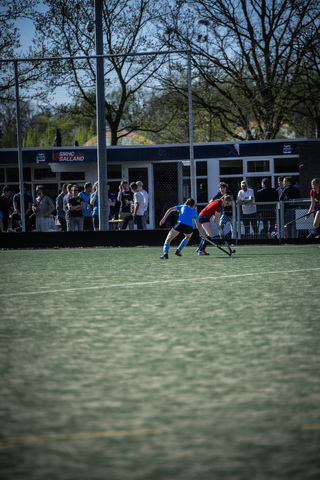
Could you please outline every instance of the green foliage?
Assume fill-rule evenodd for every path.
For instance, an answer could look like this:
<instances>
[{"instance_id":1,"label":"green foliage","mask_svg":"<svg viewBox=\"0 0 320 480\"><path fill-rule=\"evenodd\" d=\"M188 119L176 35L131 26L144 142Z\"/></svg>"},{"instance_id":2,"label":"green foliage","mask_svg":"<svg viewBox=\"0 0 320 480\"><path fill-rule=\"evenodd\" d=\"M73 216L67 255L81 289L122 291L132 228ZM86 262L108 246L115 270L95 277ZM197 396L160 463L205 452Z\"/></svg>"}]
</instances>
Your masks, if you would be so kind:
<instances>
[{"instance_id":1,"label":"green foliage","mask_svg":"<svg viewBox=\"0 0 320 480\"><path fill-rule=\"evenodd\" d=\"M16 148L17 146L17 136L15 130L11 127L9 127L7 131L1 136L1 142L0 144L1 148Z\"/></svg>"},{"instance_id":2,"label":"green foliage","mask_svg":"<svg viewBox=\"0 0 320 480\"><path fill-rule=\"evenodd\" d=\"M95 125L95 120L88 120L80 119L69 114L65 117L57 114L51 117L47 115L40 116L29 130L23 140L23 147L27 148L36 147L47 147L54 146L56 130L59 129L62 136L62 146L73 146L76 140L81 146L96 134Z\"/></svg>"},{"instance_id":3,"label":"green foliage","mask_svg":"<svg viewBox=\"0 0 320 480\"><path fill-rule=\"evenodd\" d=\"M282 125L287 122L296 133L304 132L309 136L320 135L319 70L319 45L320 13L317 0L298 0L273 2L250 0L190 0L182 1L162 0L110 0L103 3L104 54L129 54L121 57L112 56L104 60L106 125L111 132L113 146L118 142L119 132L141 132L156 143L188 142L188 104L185 54L157 56L153 55L131 56L130 53L174 49L191 49L192 55L194 141L199 142L238 139L260 139L277 138L287 134ZM0 51L2 57L13 57L20 45L19 31L15 27L15 18L32 18L37 30L29 57L56 57L50 62L19 62L19 82L21 97L32 99L33 111L22 120L23 146L46 146L54 144L55 131L58 127L62 134L63 145L73 145L76 140L81 145L95 135L96 102L95 93L96 76L95 61L88 56L95 54L95 35L86 30L85 25L94 15L94 0L48 0L44 2L46 11L38 8L39 0L14 0L7 2L0 0L0 24L2 31ZM12 65L1 63L0 100L14 98L14 79ZM0 118L1 145L16 146L11 115ZM63 87L72 101L58 111L49 104L58 87ZM47 104L49 109L39 117L39 111ZM82 59L61 59L78 56Z\"/></svg>"}]
</instances>

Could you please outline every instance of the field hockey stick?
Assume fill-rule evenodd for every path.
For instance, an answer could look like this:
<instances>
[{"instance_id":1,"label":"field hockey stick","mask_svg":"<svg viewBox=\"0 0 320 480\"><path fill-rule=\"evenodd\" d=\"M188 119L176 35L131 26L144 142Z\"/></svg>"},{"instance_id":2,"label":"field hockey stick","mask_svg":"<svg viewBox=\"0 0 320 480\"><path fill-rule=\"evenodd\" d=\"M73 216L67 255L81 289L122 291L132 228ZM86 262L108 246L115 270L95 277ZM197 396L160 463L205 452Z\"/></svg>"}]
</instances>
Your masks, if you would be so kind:
<instances>
[{"instance_id":1,"label":"field hockey stick","mask_svg":"<svg viewBox=\"0 0 320 480\"><path fill-rule=\"evenodd\" d=\"M221 236L223 237L221 237L225 243L226 246L230 253L230 256L232 253L236 253L236 250L235 249L231 249L231 248L228 243L224 235Z\"/></svg>"},{"instance_id":2,"label":"field hockey stick","mask_svg":"<svg viewBox=\"0 0 320 480\"><path fill-rule=\"evenodd\" d=\"M305 217L308 215L310 215L316 211L314 209L313 211L307 214L305 214L291 221L284 225L284 229L285 228L292 223L296 222L296 221Z\"/></svg>"},{"instance_id":3,"label":"field hockey stick","mask_svg":"<svg viewBox=\"0 0 320 480\"><path fill-rule=\"evenodd\" d=\"M228 251L227 251L220 246L213 242L208 236L204 230L201 224L200 223L201 230L203 235L206 239L207 242L216 247L225 253L229 256L231 256L231 253Z\"/></svg>"},{"instance_id":4,"label":"field hockey stick","mask_svg":"<svg viewBox=\"0 0 320 480\"><path fill-rule=\"evenodd\" d=\"M228 251L226 250L219 245L210 240L208 236L207 235L206 240L207 242L216 247L225 253L229 256L232 256L230 255L234 252Z\"/></svg>"}]
</instances>

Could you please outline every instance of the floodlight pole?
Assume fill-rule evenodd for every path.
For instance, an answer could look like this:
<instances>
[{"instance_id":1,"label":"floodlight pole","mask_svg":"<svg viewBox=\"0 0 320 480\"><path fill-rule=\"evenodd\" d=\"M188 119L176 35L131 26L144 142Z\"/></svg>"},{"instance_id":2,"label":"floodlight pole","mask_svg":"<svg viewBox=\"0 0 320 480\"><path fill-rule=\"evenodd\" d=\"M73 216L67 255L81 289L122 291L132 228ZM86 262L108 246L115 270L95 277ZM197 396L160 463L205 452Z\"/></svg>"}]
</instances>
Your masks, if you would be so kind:
<instances>
[{"instance_id":1,"label":"floodlight pole","mask_svg":"<svg viewBox=\"0 0 320 480\"><path fill-rule=\"evenodd\" d=\"M191 50L188 50L187 55L188 63L187 67L188 77L188 101L189 123L189 136L190 166L190 170L191 196L197 204L196 185L196 176L194 156L194 150L193 127L193 123L192 100L192 80L191 57Z\"/></svg>"},{"instance_id":2,"label":"floodlight pole","mask_svg":"<svg viewBox=\"0 0 320 480\"><path fill-rule=\"evenodd\" d=\"M95 32L96 62L96 108L97 112L96 116L97 120L97 161L98 167L99 197L99 230L108 230L108 200L107 177L106 141L105 101L104 82L104 58L99 56L103 54L103 41L102 18L102 0L95 0L94 4L95 16Z\"/></svg>"},{"instance_id":3,"label":"floodlight pole","mask_svg":"<svg viewBox=\"0 0 320 480\"><path fill-rule=\"evenodd\" d=\"M24 184L23 173L22 146L21 124L20 109L19 92L18 69L18 62L14 60L15 85L16 107L16 118L17 136L18 158L19 184L20 186L20 208L22 227L22 232L25 232L26 230L25 207L24 194L23 182Z\"/></svg>"}]
</instances>

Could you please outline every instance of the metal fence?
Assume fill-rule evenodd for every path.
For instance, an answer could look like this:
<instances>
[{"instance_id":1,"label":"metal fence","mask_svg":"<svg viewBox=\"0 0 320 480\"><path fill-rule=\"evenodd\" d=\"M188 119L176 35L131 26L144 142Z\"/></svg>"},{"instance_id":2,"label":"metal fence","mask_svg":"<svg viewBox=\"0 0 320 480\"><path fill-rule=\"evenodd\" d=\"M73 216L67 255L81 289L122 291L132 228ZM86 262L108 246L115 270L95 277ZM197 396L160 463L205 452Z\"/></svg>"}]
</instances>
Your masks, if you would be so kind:
<instances>
[{"instance_id":1,"label":"metal fence","mask_svg":"<svg viewBox=\"0 0 320 480\"><path fill-rule=\"evenodd\" d=\"M313 226L313 215L306 219L307 212L309 211L310 199L299 199L299 200L284 202L272 202L268 203L256 202L252 204L255 208L255 212L251 214L245 214L242 210L242 205L232 204L232 215L224 219L223 214L220 217L220 224L226 237L234 240L241 239L261 240L266 239L301 238L305 238L315 233ZM218 235L218 231L214 223L212 222L215 235ZM287 227L284 226L289 223Z\"/></svg>"}]
</instances>

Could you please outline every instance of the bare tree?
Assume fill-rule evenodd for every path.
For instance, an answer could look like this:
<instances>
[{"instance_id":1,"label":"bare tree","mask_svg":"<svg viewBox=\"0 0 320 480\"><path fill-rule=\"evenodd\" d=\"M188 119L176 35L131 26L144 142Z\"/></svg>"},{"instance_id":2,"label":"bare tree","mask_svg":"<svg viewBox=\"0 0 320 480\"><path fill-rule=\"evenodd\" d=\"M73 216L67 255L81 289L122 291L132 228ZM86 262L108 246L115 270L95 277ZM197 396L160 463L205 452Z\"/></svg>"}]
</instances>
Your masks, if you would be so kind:
<instances>
[{"instance_id":1,"label":"bare tree","mask_svg":"<svg viewBox=\"0 0 320 480\"><path fill-rule=\"evenodd\" d=\"M267 139L276 138L282 123L296 102L291 91L298 85L302 70L304 59L319 36L319 25L320 13L318 0L280 0L276 2L269 0L184 0L177 0L174 5L169 1L168 10L172 13L161 19L163 32L171 31L169 43L176 48L187 47L191 48L193 53L193 72L195 85L208 84L216 90L215 103L211 102L203 88L197 88L194 92L194 101L219 118L222 127L232 137L242 139ZM236 127L243 127L243 135L236 132Z\"/></svg>"},{"instance_id":2,"label":"bare tree","mask_svg":"<svg viewBox=\"0 0 320 480\"><path fill-rule=\"evenodd\" d=\"M302 72L297 86L293 91L293 97L296 101L296 105L292 109L291 114L289 117L296 131L302 136L315 137L320 138L320 42L318 39L318 43L313 44L305 56L302 66Z\"/></svg>"},{"instance_id":3,"label":"bare tree","mask_svg":"<svg viewBox=\"0 0 320 480\"><path fill-rule=\"evenodd\" d=\"M111 132L111 143L115 146L120 137L140 128L142 119L137 116L133 122L125 123L129 116L124 115L127 105L134 99L142 87L146 86L156 71L160 69L166 58L154 55L134 56L136 52L159 50L161 43L155 41L152 32L153 25L150 21L156 14L160 6L155 0L107 0L103 5L104 54L111 55L104 61L105 75L106 120ZM58 58L95 55L94 34L86 31L86 25L89 20L93 20L93 1L87 0L80 2L73 0L47 0L48 11L44 14L37 14L36 19L37 41L34 55L57 58L54 62L47 62L42 82L46 85L46 94L61 85L69 92L71 98L82 98L88 105L87 113L95 109L95 60L90 58L65 60Z\"/></svg>"},{"instance_id":4,"label":"bare tree","mask_svg":"<svg viewBox=\"0 0 320 480\"><path fill-rule=\"evenodd\" d=\"M2 61L0 63L0 102L1 106L0 129L0 136L1 146L16 146L17 139L16 134L15 82L14 63L8 59L17 58L17 53L21 46L20 32L16 24L16 20L26 18L32 18L34 15L34 10L39 2L38 0L13 0L9 1L0 0L0 27L1 31L0 42L0 57ZM35 81L37 78L34 71L34 65L29 64L19 63L18 68L18 78L20 86L27 85L29 81ZM33 114L33 107L28 100L21 95L21 105L22 129L24 134L30 124L30 120ZM23 57L23 54L19 55L19 57Z\"/></svg>"}]
</instances>

